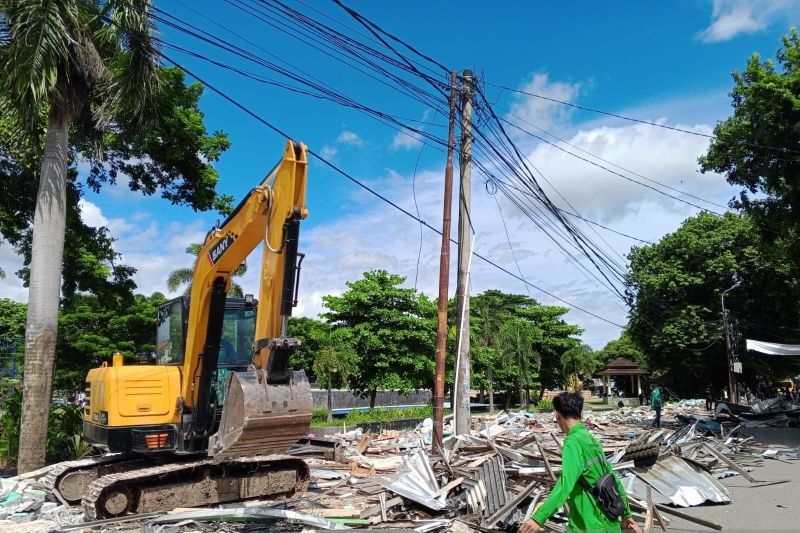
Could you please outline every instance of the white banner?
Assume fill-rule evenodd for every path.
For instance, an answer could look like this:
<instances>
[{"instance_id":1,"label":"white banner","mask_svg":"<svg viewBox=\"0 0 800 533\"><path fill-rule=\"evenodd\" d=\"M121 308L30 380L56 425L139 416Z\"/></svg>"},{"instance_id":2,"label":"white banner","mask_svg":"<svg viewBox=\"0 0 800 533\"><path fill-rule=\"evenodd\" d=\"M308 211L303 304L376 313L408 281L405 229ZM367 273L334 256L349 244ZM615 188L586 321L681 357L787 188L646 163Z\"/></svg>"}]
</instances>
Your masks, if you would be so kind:
<instances>
[{"instance_id":1,"label":"white banner","mask_svg":"<svg viewBox=\"0 0 800 533\"><path fill-rule=\"evenodd\" d=\"M800 345L786 344L772 343L748 339L747 338L746 343L747 350L750 350L770 355L791 356L800 356Z\"/></svg>"}]
</instances>

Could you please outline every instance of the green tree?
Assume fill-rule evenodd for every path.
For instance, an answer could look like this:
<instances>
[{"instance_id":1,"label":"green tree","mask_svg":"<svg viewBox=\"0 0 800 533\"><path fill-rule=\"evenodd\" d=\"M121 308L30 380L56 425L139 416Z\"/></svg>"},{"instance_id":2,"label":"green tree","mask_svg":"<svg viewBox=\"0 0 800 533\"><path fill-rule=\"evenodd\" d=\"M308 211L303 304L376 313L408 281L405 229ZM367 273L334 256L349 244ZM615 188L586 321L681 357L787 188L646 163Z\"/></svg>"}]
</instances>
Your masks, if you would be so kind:
<instances>
[{"instance_id":1,"label":"green tree","mask_svg":"<svg viewBox=\"0 0 800 533\"><path fill-rule=\"evenodd\" d=\"M575 345L565 351L561 357L561 362L564 376L569 382L570 388L578 390L582 389L584 379L591 376L597 368L599 362L596 353L587 345Z\"/></svg>"},{"instance_id":2,"label":"green tree","mask_svg":"<svg viewBox=\"0 0 800 533\"><path fill-rule=\"evenodd\" d=\"M563 371L562 357L565 352L581 344L576 337L583 332L582 328L564 321L563 316L568 312L568 308L538 304L524 308L519 311L522 316L533 323L536 328L536 336L534 348L540 356L541 364L539 375L539 400L543 397L544 389L565 385L567 381Z\"/></svg>"},{"instance_id":3,"label":"green tree","mask_svg":"<svg viewBox=\"0 0 800 533\"><path fill-rule=\"evenodd\" d=\"M656 244L633 248L629 256L630 264L626 284L627 299L631 308L627 334L646 356L646 366L650 373L664 373L676 390L685 394L699 394L709 382L721 389L726 382L727 364L722 328L721 293L733 285L734 279L741 279L741 286L726 295L726 307L738 323L739 336L777 342L797 342L800 338L797 327L800 322L800 308L797 303L800 292L799 281L793 274L790 255L786 249L777 254L775 247L762 247L761 234L749 217L730 213L722 216L705 213L686 220L678 230L665 236ZM751 358L738 346L743 358L747 379L753 379L754 372L771 373L764 359ZM777 362L775 369L791 363Z\"/></svg>"},{"instance_id":4,"label":"green tree","mask_svg":"<svg viewBox=\"0 0 800 533\"><path fill-rule=\"evenodd\" d=\"M538 333L534 324L522 318L514 317L506 321L499 330L500 353L502 365L506 370L514 374L519 398L521 404L527 404L524 391L529 389L532 377L537 377L541 364L540 354L535 350Z\"/></svg>"},{"instance_id":5,"label":"green tree","mask_svg":"<svg viewBox=\"0 0 800 533\"><path fill-rule=\"evenodd\" d=\"M724 173L729 183L744 187L738 198L732 200L732 205L750 214L769 240L779 239L793 242L795 264L797 264L797 240L800 227L800 171L797 164L800 141L800 37L794 27L788 35L782 38L783 46L777 53L776 61L762 60L759 54L753 54L748 60L744 71L733 73L734 86L731 92L733 114L727 119L717 124L707 154L699 159L702 171Z\"/></svg>"},{"instance_id":6,"label":"green tree","mask_svg":"<svg viewBox=\"0 0 800 533\"><path fill-rule=\"evenodd\" d=\"M601 366L606 365L618 358L625 358L638 364L643 370L647 371L647 359L641 349L631 337L627 331L623 331L619 338L608 342L604 348L597 352L598 362Z\"/></svg>"},{"instance_id":7,"label":"green tree","mask_svg":"<svg viewBox=\"0 0 800 533\"><path fill-rule=\"evenodd\" d=\"M0 381L0 386L11 383L16 384L18 378L19 370L23 364L24 345L23 341L24 335L27 310L27 306L23 303L4 298L0 300L0 342L6 342L7 351L1 355L5 356L10 358L2 363L12 368L6 370L16 369L17 375L12 378L14 381L9 382L7 378Z\"/></svg>"},{"instance_id":8,"label":"green tree","mask_svg":"<svg viewBox=\"0 0 800 533\"><path fill-rule=\"evenodd\" d=\"M127 175L130 187L150 195L159 189L172 201L206 208L213 204L216 175L201 157L204 146L184 161L176 158L192 147L188 140L197 141L196 131L191 139L163 137L164 130L190 129L174 125L165 127L164 121L174 117L169 85L162 87L151 35L152 27L147 0L94 2L71 0L53 1L1 0L5 38L0 46L0 108L34 149L44 145L41 157L31 234L28 281L29 289L22 430L23 436L18 466L21 473L44 465L47 411L51 390L57 332L57 320L69 202L69 163L71 154L82 153L92 162L86 185L97 190L103 182ZM202 127L202 114L192 117L191 125ZM138 142L126 142L133 136Z\"/></svg>"},{"instance_id":9,"label":"green tree","mask_svg":"<svg viewBox=\"0 0 800 533\"><path fill-rule=\"evenodd\" d=\"M327 296L323 298L324 304L330 311L324 315L334 327L348 327L352 333L353 345L359 357L359 369L351 378L351 387L359 394L370 397L370 406L374 407L377 390L399 390L407 393L414 388L432 386L434 365L433 361L436 325L436 308L432 301L413 289L401 287L406 278L380 270L365 272L362 279L347 283L348 290L340 296Z\"/></svg>"},{"instance_id":10,"label":"green tree","mask_svg":"<svg viewBox=\"0 0 800 533\"><path fill-rule=\"evenodd\" d=\"M327 387L327 421L331 423L333 419L332 410L332 387L346 387L349 379L357 367L358 357L352 345L352 334L348 328L338 328L327 331L319 341L320 348L313 363L313 368L318 384Z\"/></svg>"},{"instance_id":11,"label":"green tree","mask_svg":"<svg viewBox=\"0 0 800 533\"><path fill-rule=\"evenodd\" d=\"M516 316L518 308L535 303L531 298L522 295L508 294L498 290L491 289L471 298L470 311L470 324L472 332L471 357L472 363L471 386L480 390L489 387L488 373L491 368L494 390L504 390L509 391L516 386L516 376L512 369L501 364L501 354L500 331L504 323ZM510 405L510 394L506 393L506 406Z\"/></svg>"},{"instance_id":12,"label":"green tree","mask_svg":"<svg viewBox=\"0 0 800 533\"><path fill-rule=\"evenodd\" d=\"M163 294L157 292L149 297L137 294L131 303L120 306L114 306L94 295L77 295L69 307L62 308L59 318L59 327L54 384L56 389L71 392L83 389L87 371L104 361L109 361L114 352L119 352L133 362L137 353L155 351L155 342L157 307L166 301Z\"/></svg>"},{"instance_id":13,"label":"green tree","mask_svg":"<svg viewBox=\"0 0 800 533\"><path fill-rule=\"evenodd\" d=\"M167 280L167 287L170 292L174 292L183 285L187 285L184 294L188 296L191 290L191 282L194 276L194 267L179 268L169 273ZM244 295L242 287L236 283L232 281L231 288L228 292L228 296L242 298ZM195 256L195 261L201 249L202 245L198 243L193 243L188 246L185 251L188 254ZM247 263L243 263L234 271L233 276L241 277L247 272Z\"/></svg>"},{"instance_id":14,"label":"green tree","mask_svg":"<svg viewBox=\"0 0 800 533\"><path fill-rule=\"evenodd\" d=\"M7 338L19 338L24 335L27 307L24 303L5 298L0 298L0 339Z\"/></svg>"},{"instance_id":15,"label":"green tree","mask_svg":"<svg viewBox=\"0 0 800 533\"><path fill-rule=\"evenodd\" d=\"M538 385L540 389L540 398L546 386L562 385L565 381L561 359L564 352L580 343L576 336L583 332L580 328L564 321L562 317L569 310L565 308L543 305L524 295L509 294L496 290L489 290L471 299L471 326L473 330L473 351L475 355L474 374L479 380L486 380L486 371L491 367L496 390L506 389L506 407L511 405L511 391L517 389L521 402L525 402L522 391ZM530 343L527 347L509 346L509 340ZM508 357L509 352L518 354L514 357Z\"/></svg>"},{"instance_id":16,"label":"green tree","mask_svg":"<svg viewBox=\"0 0 800 533\"><path fill-rule=\"evenodd\" d=\"M288 335L300 340L301 348L293 353L289 362L289 366L295 369L304 369L308 378L313 383L317 381L313 364L321 348L320 341L328 337L331 330L331 326L325 322L314 318L306 317L291 317L288 326Z\"/></svg>"}]
</instances>

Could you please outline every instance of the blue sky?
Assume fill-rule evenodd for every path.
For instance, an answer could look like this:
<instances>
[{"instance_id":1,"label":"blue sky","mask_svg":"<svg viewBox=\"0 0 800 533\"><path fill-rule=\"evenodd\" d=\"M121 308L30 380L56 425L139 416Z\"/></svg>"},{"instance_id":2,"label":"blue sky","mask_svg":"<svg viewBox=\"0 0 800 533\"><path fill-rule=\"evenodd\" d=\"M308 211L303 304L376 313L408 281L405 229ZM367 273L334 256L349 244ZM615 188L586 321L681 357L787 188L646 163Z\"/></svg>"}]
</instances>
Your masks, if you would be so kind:
<instances>
[{"instance_id":1,"label":"blue sky","mask_svg":"<svg viewBox=\"0 0 800 533\"><path fill-rule=\"evenodd\" d=\"M800 14L800 4L787 0L679 0L672 2L507 2L346 2L385 29L456 70L471 68L485 81L709 134L715 122L728 115L731 75L754 51L773 58L783 35ZM443 153L427 147L420 157L420 143L356 111L248 80L194 58L170 50L168 54L293 136L410 210L415 209L411 192L412 173L419 156L415 185L420 212L427 221L440 225ZM313 315L320 311L322 295L344 291L344 283L375 267L407 275L409 284L435 296L439 241L437 235L425 231L418 273L419 228L413 221L363 193L343 178L316 163L310 169L308 200L310 213L300 241L308 254L303 275L300 313ZM695 160L706 148L707 139L607 118L485 86L498 114L515 113L584 149L647 176L717 202L725 203L734 193L720 176L700 176ZM265 53L222 28L232 29L297 70L310 74L361 102L399 116L434 122L425 129L442 136L445 117L271 27L225 2L168 0L156 3L162 10L266 57ZM192 261L183 251L187 244L199 241L218 216L170 205L159 198L144 198L125 189L124 182L84 198L84 220L110 228L125 262L138 268L137 281L142 292L164 289L167 272ZM521 136L514 139L559 191L586 216L648 240L656 240L698 210L660 196ZM516 270L499 215L501 209L509 228L514 255L528 280L613 322L625 323L625 310L621 303L578 271L510 204L488 197L478 176L474 177L476 250ZM240 198L270 169L281 153L283 139L208 90L201 103L209 130L224 130L233 144L218 163L219 191ZM277 78L253 65L160 24L162 39L230 64ZM364 31L332 2L286 3L347 33L354 31L327 18ZM597 349L620 334L617 327L573 310L567 316L585 328L584 340ZM493 287L524 293L520 282L476 261L472 275L473 293ZM603 233L611 251L621 259L633 242L613 234ZM10 297L25 299L25 290L13 275L0 282L0 290ZM0 266L12 273L19 263L6 246L0 246ZM243 281L251 293L257 291L254 269ZM532 296L548 304L553 299L531 290Z\"/></svg>"}]
</instances>

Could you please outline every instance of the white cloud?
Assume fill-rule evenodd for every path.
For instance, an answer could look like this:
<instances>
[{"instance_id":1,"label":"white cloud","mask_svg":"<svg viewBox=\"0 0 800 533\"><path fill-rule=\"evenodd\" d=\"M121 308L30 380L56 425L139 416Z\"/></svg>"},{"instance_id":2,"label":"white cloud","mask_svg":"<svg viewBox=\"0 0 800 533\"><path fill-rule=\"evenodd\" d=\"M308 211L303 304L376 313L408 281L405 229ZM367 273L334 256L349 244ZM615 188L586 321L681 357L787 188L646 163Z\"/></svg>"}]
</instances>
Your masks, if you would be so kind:
<instances>
[{"instance_id":1,"label":"white cloud","mask_svg":"<svg viewBox=\"0 0 800 533\"><path fill-rule=\"evenodd\" d=\"M330 159L336 156L338 152L336 148L328 145L324 145L320 152L320 156L326 159Z\"/></svg>"},{"instance_id":2,"label":"white cloud","mask_svg":"<svg viewBox=\"0 0 800 533\"><path fill-rule=\"evenodd\" d=\"M741 34L748 34L762 31L774 22L786 20L792 24L800 13L800 3L795 0L713 0L711 24L697 35L701 40L708 43L727 41Z\"/></svg>"},{"instance_id":3,"label":"white cloud","mask_svg":"<svg viewBox=\"0 0 800 533\"><path fill-rule=\"evenodd\" d=\"M679 135L643 124L615 127L602 126L577 132L568 142L584 151L559 143L559 147L629 178L628 180L577 158L551 145L540 143L530 152L530 160L562 195L584 216L604 222L615 222L640 209L642 202L646 201L689 214L694 208L632 181L636 181L700 206L718 211L722 209L669 189L655 182L725 205L734 192L719 175L698 172L697 158L706 151L708 138L683 134ZM570 209L548 184L542 181L542 185L552 199L564 209ZM712 130L709 125L677 125L684 129L710 134ZM635 175L585 153L589 153L633 171Z\"/></svg>"},{"instance_id":4,"label":"white cloud","mask_svg":"<svg viewBox=\"0 0 800 533\"><path fill-rule=\"evenodd\" d=\"M340 144L353 146L360 147L364 145L364 141L354 132L347 130L343 130L339 135L336 140Z\"/></svg>"},{"instance_id":5,"label":"white cloud","mask_svg":"<svg viewBox=\"0 0 800 533\"><path fill-rule=\"evenodd\" d=\"M545 129L549 129L565 124L571 115L571 108L555 102L533 96L516 93L509 112L509 118L518 117L524 121ZM534 94L561 101L571 102L580 94L581 84L551 81L548 74L539 72L533 74L529 80L519 87L520 91Z\"/></svg>"},{"instance_id":6,"label":"white cloud","mask_svg":"<svg viewBox=\"0 0 800 533\"><path fill-rule=\"evenodd\" d=\"M5 278L0 279L0 298L6 298L18 301L27 301L27 288L24 287L21 279L19 279L15 273L23 266L23 257L15 253L11 245L0 237L0 268L5 272Z\"/></svg>"},{"instance_id":7,"label":"white cloud","mask_svg":"<svg viewBox=\"0 0 800 533\"><path fill-rule=\"evenodd\" d=\"M422 145L422 135L416 132L403 128L394 135L390 147L393 149L411 149L419 147Z\"/></svg>"},{"instance_id":8,"label":"white cloud","mask_svg":"<svg viewBox=\"0 0 800 533\"><path fill-rule=\"evenodd\" d=\"M114 247L122 256L121 262L135 267L138 271L132 276L137 285L137 292L148 294L157 291L167 294L166 279L169 273L177 268L193 265L193 257L185 252L186 247L193 243L202 242L205 236L206 225L201 219L187 224L174 221L155 221L148 212L140 211L133 214L129 222L121 218L108 218L99 206L85 199L81 199L79 203L82 220L88 225L95 227L107 227L115 240Z\"/></svg>"},{"instance_id":9,"label":"white cloud","mask_svg":"<svg viewBox=\"0 0 800 533\"><path fill-rule=\"evenodd\" d=\"M81 214L81 219L85 224L96 228L105 227L114 235L129 231L135 227L122 218L108 219L102 213L101 209L95 204L85 199L81 199L78 204Z\"/></svg>"}]
</instances>

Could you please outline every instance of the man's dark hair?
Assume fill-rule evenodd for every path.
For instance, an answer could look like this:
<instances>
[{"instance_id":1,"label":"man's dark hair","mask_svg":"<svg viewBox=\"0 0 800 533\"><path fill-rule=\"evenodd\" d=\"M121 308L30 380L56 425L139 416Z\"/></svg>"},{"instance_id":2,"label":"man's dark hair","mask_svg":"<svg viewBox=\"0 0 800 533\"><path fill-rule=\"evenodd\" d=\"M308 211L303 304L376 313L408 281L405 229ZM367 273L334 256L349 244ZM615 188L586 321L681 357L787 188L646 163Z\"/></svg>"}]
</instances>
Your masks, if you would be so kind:
<instances>
[{"instance_id":1,"label":"man's dark hair","mask_svg":"<svg viewBox=\"0 0 800 533\"><path fill-rule=\"evenodd\" d=\"M553 399L553 405L555 410L565 418L580 419L581 417L584 401L581 394L569 392L562 392Z\"/></svg>"}]
</instances>

